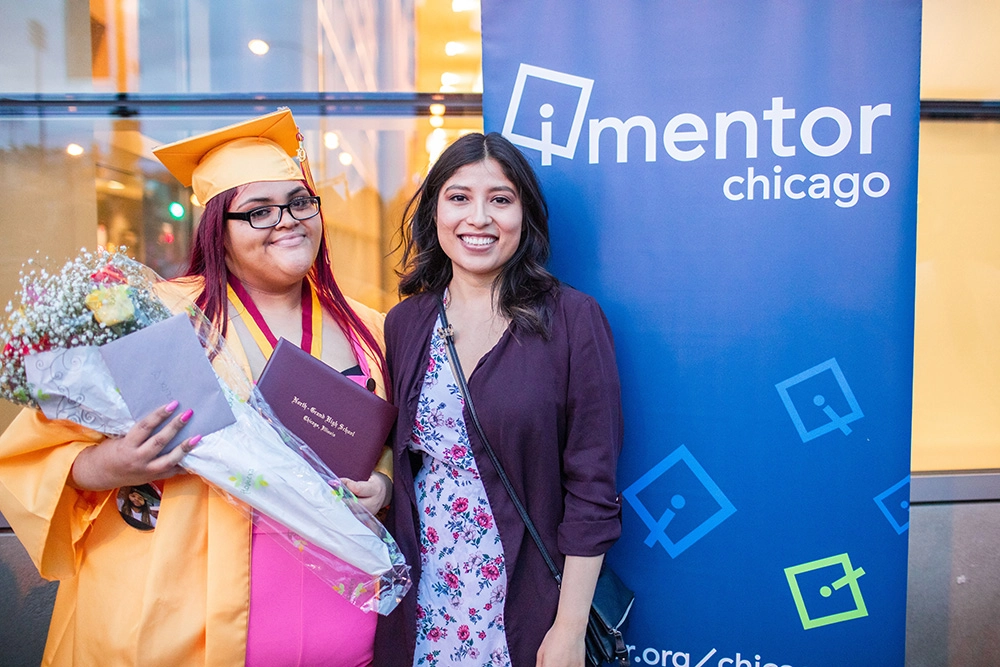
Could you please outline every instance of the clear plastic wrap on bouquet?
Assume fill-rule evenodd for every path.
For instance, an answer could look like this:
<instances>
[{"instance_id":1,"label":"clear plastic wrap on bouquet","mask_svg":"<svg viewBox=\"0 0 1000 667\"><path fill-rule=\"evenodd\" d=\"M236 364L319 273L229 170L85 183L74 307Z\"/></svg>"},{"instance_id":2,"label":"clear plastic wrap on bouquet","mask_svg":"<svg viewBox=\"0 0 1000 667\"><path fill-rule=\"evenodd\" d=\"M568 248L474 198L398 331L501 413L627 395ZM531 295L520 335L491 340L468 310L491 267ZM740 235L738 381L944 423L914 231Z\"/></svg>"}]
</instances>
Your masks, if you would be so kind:
<instances>
[{"instance_id":1,"label":"clear plastic wrap on bouquet","mask_svg":"<svg viewBox=\"0 0 1000 667\"><path fill-rule=\"evenodd\" d=\"M243 388L226 387L226 394L236 419L235 424L208 435L182 460L181 465L205 479L234 499L236 508L253 508L253 521L273 534L278 534L284 547L299 555L312 571L360 608L385 614L392 610L410 587L409 568L389 533L309 447L282 425L257 389L248 383ZM224 347L212 362L219 372L229 354ZM237 377L246 377L234 366Z\"/></svg>"},{"instance_id":2,"label":"clear plastic wrap on bouquet","mask_svg":"<svg viewBox=\"0 0 1000 667\"><path fill-rule=\"evenodd\" d=\"M410 586L409 568L389 533L306 444L282 425L240 366L233 353L189 297L190 287L160 279L154 272L120 253L83 253L54 275L38 269L22 276L19 306L8 306L8 321L1 333L4 341L0 396L40 409L50 418L70 420L111 435L122 434L135 423L96 347L179 313L187 314L217 377L221 390L235 417L235 423L208 434L181 462L182 467L206 480L237 508L299 558L322 580L361 609L386 614L394 608ZM50 323L61 322L58 332Z\"/></svg>"}]
</instances>

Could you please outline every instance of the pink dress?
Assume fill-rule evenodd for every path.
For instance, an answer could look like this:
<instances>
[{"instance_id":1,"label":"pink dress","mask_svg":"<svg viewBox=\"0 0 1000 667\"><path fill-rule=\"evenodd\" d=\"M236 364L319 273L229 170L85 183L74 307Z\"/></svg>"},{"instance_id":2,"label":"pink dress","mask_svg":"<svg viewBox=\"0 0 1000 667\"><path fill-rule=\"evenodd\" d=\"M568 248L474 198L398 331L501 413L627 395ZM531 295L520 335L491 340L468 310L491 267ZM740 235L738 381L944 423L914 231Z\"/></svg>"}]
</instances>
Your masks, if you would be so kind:
<instances>
[{"instance_id":1,"label":"pink dress","mask_svg":"<svg viewBox=\"0 0 1000 667\"><path fill-rule=\"evenodd\" d=\"M246 662L247 667L321 666L326 667L362 667L372 663L377 614L362 612L306 568L299 555L293 554L269 534L269 530L254 523L251 548L250 596ZM360 373L347 375L364 387L369 375L363 351L356 339L351 341L361 362Z\"/></svg>"},{"instance_id":2,"label":"pink dress","mask_svg":"<svg viewBox=\"0 0 1000 667\"><path fill-rule=\"evenodd\" d=\"M339 667L360 667L371 664L377 614L363 612L337 593L306 568L298 556L291 553L265 530L254 525L252 538L250 604L246 665L253 667L280 667L285 665Z\"/></svg>"}]
</instances>

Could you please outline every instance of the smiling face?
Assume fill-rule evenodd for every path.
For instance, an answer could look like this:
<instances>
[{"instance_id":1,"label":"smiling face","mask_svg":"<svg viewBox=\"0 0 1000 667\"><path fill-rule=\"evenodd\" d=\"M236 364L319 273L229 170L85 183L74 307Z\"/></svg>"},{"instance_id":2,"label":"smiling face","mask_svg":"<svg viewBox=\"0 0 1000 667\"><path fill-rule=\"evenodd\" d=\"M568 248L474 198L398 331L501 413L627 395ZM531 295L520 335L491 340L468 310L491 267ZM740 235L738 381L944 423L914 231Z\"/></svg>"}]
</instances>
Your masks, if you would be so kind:
<instances>
[{"instance_id":1,"label":"smiling face","mask_svg":"<svg viewBox=\"0 0 1000 667\"><path fill-rule=\"evenodd\" d=\"M268 229L254 229L246 220L227 220L226 249L226 266L241 282L261 290L279 291L299 283L308 272L316 258L319 248L322 229L322 216L318 215L306 220L296 220L285 210L278 225ZM284 205L296 198L310 195L304 184L298 181L253 182L241 187L229 207L229 212L246 212L258 207L275 204Z\"/></svg>"},{"instance_id":2,"label":"smiling face","mask_svg":"<svg viewBox=\"0 0 1000 667\"><path fill-rule=\"evenodd\" d=\"M438 196L436 214L437 235L440 246L452 263L454 277L480 284L492 282L515 253L520 243L523 215L520 197L513 183L506 177L500 164L491 158L460 167L445 183Z\"/></svg>"}]
</instances>

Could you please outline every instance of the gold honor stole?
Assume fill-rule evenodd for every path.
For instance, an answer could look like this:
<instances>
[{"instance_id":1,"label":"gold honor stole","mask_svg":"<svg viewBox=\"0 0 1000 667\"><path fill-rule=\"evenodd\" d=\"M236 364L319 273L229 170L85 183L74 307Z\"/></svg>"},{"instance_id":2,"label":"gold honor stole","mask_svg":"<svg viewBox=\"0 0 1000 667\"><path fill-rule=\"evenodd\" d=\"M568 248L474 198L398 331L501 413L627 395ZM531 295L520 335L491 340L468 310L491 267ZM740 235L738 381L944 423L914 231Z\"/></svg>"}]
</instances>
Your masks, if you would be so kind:
<instances>
[{"instance_id":1,"label":"gold honor stole","mask_svg":"<svg viewBox=\"0 0 1000 667\"><path fill-rule=\"evenodd\" d=\"M269 359L278 341L271 331L259 310L242 284L234 275L230 274L228 278L227 290L228 300L232 303L266 359ZM300 348L308 352L315 358L320 359L322 350L322 321L323 313L316 290L312 289L308 280L303 278L302 295L302 337Z\"/></svg>"}]
</instances>

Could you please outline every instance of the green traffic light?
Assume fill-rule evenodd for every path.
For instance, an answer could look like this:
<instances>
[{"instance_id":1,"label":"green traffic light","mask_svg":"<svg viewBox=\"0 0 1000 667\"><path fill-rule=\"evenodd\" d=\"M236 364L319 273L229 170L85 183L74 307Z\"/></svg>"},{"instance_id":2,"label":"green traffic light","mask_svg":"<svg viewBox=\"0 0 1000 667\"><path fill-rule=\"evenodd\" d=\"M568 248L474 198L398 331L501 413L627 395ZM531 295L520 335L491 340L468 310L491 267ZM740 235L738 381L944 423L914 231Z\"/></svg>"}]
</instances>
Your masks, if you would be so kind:
<instances>
[{"instance_id":1,"label":"green traffic light","mask_svg":"<svg viewBox=\"0 0 1000 667\"><path fill-rule=\"evenodd\" d=\"M171 216L175 219L180 219L184 217L185 211L184 207L178 202L175 201L170 203L168 210Z\"/></svg>"}]
</instances>

